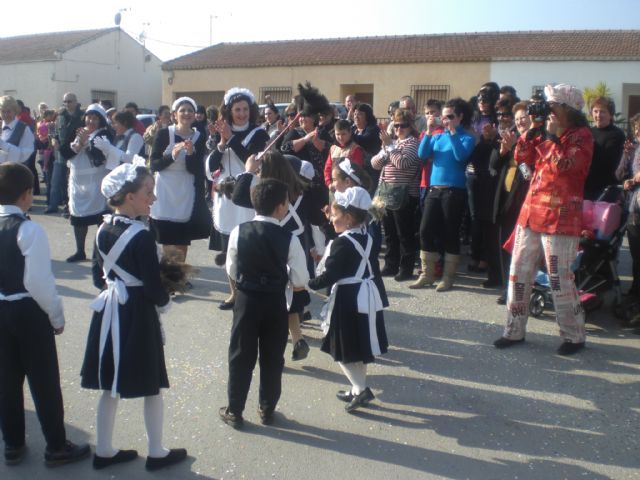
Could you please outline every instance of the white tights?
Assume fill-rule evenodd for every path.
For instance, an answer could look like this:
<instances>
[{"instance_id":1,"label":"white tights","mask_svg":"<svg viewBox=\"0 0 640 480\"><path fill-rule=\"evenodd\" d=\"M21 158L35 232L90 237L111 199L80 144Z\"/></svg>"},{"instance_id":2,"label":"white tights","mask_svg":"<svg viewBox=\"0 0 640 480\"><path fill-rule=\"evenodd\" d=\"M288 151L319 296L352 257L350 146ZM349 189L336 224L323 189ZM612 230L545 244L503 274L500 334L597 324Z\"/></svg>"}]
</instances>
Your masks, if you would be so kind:
<instances>
[{"instance_id":1,"label":"white tights","mask_svg":"<svg viewBox=\"0 0 640 480\"><path fill-rule=\"evenodd\" d=\"M351 393L356 395L359 394L366 389L366 385L367 365L362 362L356 362L346 363L338 362L340 366L352 385Z\"/></svg>"},{"instance_id":2,"label":"white tights","mask_svg":"<svg viewBox=\"0 0 640 480\"><path fill-rule=\"evenodd\" d=\"M96 454L101 457L112 457L117 454L118 450L113 448L112 441L116 413L119 397L113 398L110 391L104 391L98 402L97 415L97 431ZM162 446L163 420L163 401L162 394L157 395L144 397L144 417L148 440L148 456L157 458L165 457L170 451Z\"/></svg>"}]
</instances>

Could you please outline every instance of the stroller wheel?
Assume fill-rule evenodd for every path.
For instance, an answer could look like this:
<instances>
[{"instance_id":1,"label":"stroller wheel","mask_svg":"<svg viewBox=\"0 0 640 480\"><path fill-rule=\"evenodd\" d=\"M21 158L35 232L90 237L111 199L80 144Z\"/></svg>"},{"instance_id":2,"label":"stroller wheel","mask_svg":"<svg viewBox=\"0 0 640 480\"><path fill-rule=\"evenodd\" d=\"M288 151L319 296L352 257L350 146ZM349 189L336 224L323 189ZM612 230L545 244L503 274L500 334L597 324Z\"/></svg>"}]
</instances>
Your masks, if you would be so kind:
<instances>
[{"instance_id":1,"label":"stroller wheel","mask_svg":"<svg viewBox=\"0 0 640 480\"><path fill-rule=\"evenodd\" d=\"M545 300L544 295L540 292L534 291L531 296L529 306L529 310L531 315L537 318L541 318L544 310L545 304Z\"/></svg>"}]
</instances>

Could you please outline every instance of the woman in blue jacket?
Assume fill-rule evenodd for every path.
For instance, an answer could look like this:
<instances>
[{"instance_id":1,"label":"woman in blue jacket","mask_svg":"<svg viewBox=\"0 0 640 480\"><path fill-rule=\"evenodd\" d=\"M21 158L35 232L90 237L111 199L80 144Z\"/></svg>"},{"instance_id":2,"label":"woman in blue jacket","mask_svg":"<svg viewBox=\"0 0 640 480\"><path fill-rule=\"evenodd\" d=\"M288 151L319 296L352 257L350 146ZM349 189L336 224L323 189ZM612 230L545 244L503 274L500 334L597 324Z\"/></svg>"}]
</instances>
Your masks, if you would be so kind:
<instances>
[{"instance_id":1,"label":"woman in blue jacket","mask_svg":"<svg viewBox=\"0 0 640 480\"><path fill-rule=\"evenodd\" d=\"M430 159L432 163L430 186L424 205L424 209L420 227L420 239L422 271L418 279L410 288L419 288L432 285L435 281L435 266L439 256L436 240L438 235L445 252L445 260L442 280L435 291L445 291L451 289L459 260L460 248L459 232L466 199L466 187L465 168L475 145L475 138L464 129L469 127L471 119L471 106L461 98L453 98L446 103L442 112L443 134L431 135L436 128L434 117L428 120L426 133L419 147L418 154L421 159Z\"/></svg>"}]
</instances>

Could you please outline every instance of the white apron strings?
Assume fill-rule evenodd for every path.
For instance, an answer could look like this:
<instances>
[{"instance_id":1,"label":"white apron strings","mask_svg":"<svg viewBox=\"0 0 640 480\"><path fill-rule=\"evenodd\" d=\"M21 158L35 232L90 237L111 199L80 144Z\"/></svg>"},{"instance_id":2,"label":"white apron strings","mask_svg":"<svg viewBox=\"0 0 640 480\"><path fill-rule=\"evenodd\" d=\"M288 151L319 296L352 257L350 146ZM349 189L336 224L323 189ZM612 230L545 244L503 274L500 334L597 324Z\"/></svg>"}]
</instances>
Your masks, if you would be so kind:
<instances>
[{"instance_id":1,"label":"white apron strings","mask_svg":"<svg viewBox=\"0 0 640 480\"><path fill-rule=\"evenodd\" d=\"M130 241L141 231L145 229L144 225L139 222L131 222L130 226L121 234L107 255L96 246L103 259L103 277L107 286L90 305L91 309L97 312L103 311L99 343L99 354L98 379L100 388L102 388L101 373L103 356L109 333L111 333L114 368L114 377L112 383L111 395L114 399L117 395L120 354L120 337L119 304L124 305L128 299L127 287L144 285L141 281L118 266L116 262ZM98 231L98 236L105 224L111 222L112 216L105 216L105 221ZM108 276L111 271L115 272L116 277L113 281Z\"/></svg>"},{"instance_id":2,"label":"white apron strings","mask_svg":"<svg viewBox=\"0 0 640 480\"><path fill-rule=\"evenodd\" d=\"M322 312L323 321L321 326L325 336L329 329L332 312L334 308L338 285L356 284L360 283L357 300L358 313L367 314L368 318L370 343L372 354L376 356L381 354L377 333L376 322L376 312L383 309L381 298L378 289L373 280L373 273L369 259L370 254L373 242L371 236L367 236L367 247L363 249L359 242L351 237L348 230L339 236L349 239L362 258L358 269L354 276L342 279L335 283L332 287L330 294L329 300ZM369 278L364 278L365 268L368 268L369 274Z\"/></svg>"},{"instance_id":3,"label":"white apron strings","mask_svg":"<svg viewBox=\"0 0 640 480\"><path fill-rule=\"evenodd\" d=\"M304 225L299 216L297 212L303 197L303 195L299 195L296 201L293 205L290 202L288 211L285 217L280 221L280 225L284 227L290 220L292 218L296 222L297 228L291 232L293 235L298 236L304 232Z\"/></svg>"}]
</instances>

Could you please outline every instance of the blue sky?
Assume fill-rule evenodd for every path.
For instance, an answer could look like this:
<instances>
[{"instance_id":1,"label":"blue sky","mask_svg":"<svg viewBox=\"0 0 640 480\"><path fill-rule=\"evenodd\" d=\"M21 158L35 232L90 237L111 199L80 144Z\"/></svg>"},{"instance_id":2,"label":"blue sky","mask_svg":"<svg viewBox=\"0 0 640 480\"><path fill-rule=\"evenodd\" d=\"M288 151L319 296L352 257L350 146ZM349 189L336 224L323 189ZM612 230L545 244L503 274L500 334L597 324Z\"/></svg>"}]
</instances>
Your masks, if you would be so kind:
<instances>
[{"instance_id":1,"label":"blue sky","mask_svg":"<svg viewBox=\"0 0 640 480\"><path fill-rule=\"evenodd\" d=\"M0 37L57 31L112 27L115 13L122 9L122 28L136 38L144 34L148 48L163 60L168 60L214 43L277 40L289 39L496 31L598 29L640 29L640 0L538 0L531 2L508 0L477 1L473 0L370 0L366 1L326 0L307 2L299 0L233 0L227 3L216 0L189 0L181 2L167 2L160 0L64 0L32 3L4 1L2 6L3 26Z\"/></svg>"}]
</instances>

